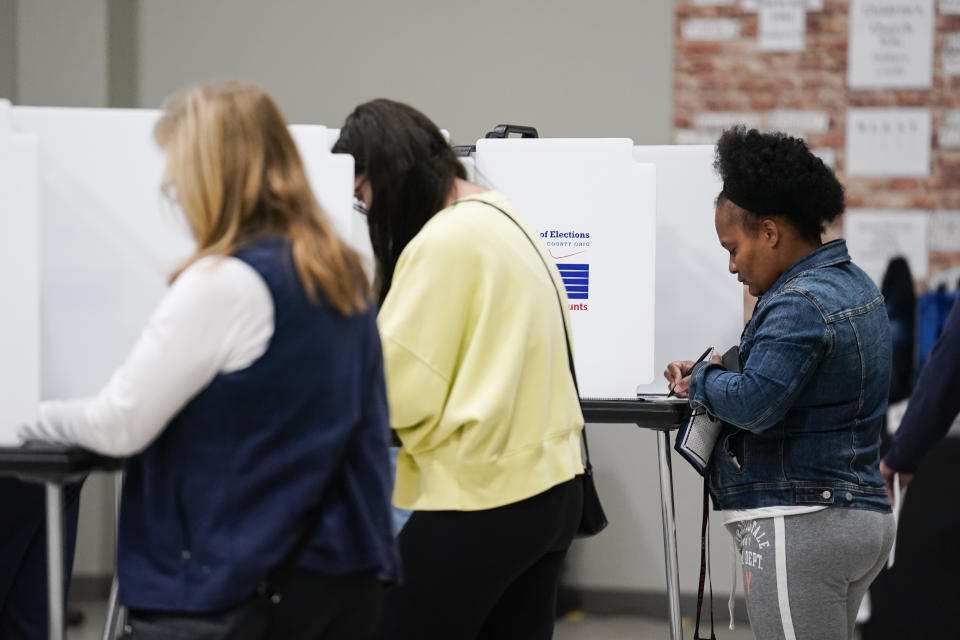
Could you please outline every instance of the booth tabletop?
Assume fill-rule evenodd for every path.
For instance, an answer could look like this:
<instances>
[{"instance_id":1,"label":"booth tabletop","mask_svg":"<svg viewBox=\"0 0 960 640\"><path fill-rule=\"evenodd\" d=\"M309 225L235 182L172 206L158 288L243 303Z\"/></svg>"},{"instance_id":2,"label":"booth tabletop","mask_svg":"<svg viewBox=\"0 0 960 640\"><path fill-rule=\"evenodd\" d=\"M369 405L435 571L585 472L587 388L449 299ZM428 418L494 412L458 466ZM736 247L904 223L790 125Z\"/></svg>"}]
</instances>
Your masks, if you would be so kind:
<instances>
[{"instance_id":1,"label":"booth tabletop","mask_svg":"<svg viewBox=\"0 0 960 640\"><path fill-rule=\"evenodd\" d=\"M581 407L585 421L589 423L633 423L642 428L667 431L677 429L689 419L691 410L687 401L682 399L650 401L640 399L634 400L599 400L581 399Z\"/></svg>"},{"instance_id":2,"label":"booth tabletop","mask_svg":"<svg viewBox=\"0 0 960 640\"><path fill-rule=\"evenodd\" d=\"M0 447L0 476L15 476L24 480L38 482L69 482L80 478L85 474L92 471L112 471L121 469L124 461L120 459L107 457L82 449L64 445L36 443L18 447Z\"/></svg>"},{"instance_id":3,"label":"booth tabletop","mask_svg":"<svg viewBox=\"0 0 960 640\"><path fill-rule=\"evenodd\" d=\"M84 449L64 445L33 443L24 446L14 447L0 447L0 476L15 476L32 481L68 482L91 471L112 471L122 469L124 460L103 456ZM658 430L675 430L689 418L690 410L688 403L683 400L676 400L652 402L641 400L595 400L583 399L580 404L587 423L632 423L644 428Z\"/></svg>"}]
</instances>

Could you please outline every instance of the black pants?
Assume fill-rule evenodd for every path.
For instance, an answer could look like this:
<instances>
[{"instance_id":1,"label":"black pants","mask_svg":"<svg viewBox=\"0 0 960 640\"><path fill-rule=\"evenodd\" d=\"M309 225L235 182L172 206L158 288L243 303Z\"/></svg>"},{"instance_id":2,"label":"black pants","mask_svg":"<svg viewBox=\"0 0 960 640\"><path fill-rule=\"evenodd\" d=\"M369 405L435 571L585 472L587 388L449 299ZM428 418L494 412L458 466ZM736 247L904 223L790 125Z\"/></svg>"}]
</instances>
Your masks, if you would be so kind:
<instances>
[{"instance_id":1,"label":"black pants","mask_svg":"<svg viewBox=\"0 0 960 640\"><path fill-rule=\"evenodd\" d=\"M418 511L413 514L399 536L405 579L403 586L387 590L380 638L403 640L471 640L475 638L538 640L552 638L556 607L556 595L562 563L581 517L582 487L577 479L556 486L534 497L502 507L483 511Z\"/></svg>"},{"instance_id":2,"label":"black pants","mask_svg":"<svg viewBox=\"0 0 960 640\"><path fill-rule=\"evenodd\" d=\"M48 640L48 610L45 490L43 484L27 483L11 478L0 478L0 637L4 640ZM77 532L79 502L82 483L66 486L64 493L64 588L69 586Z\"/></svg>"},{"instance_id":3,"label":"black pants","mask_svg":"<svg viewBox=\"0 0 960 640\"><path fill-rule=\"evenodd\" d=\"M281 601L275 606L262 598L226 611L209 613L189 613L131 610L125 637L134 640L367 640L375 636L382 604L383 590L375 574L371 572L334 576L298 569L286 584Z\"/></svg>"},{"instance_id":4,"label":"black pants","mask_svg":"<svg viewBox=\"0 0 960 640\"><path fill-rule=\"evenodd\" d=\"M925 459L905 496L898 526L895 565L890 569L884 569L870 588L872 617L862 628L861 637L865 640L924 640L944 638L957 639L960 635L950 617L960 601L960 584L957 579L960 569L960 511L956 497L960 491L960 438L948 436L935 446Z\"/></svg>"}]
</instances>

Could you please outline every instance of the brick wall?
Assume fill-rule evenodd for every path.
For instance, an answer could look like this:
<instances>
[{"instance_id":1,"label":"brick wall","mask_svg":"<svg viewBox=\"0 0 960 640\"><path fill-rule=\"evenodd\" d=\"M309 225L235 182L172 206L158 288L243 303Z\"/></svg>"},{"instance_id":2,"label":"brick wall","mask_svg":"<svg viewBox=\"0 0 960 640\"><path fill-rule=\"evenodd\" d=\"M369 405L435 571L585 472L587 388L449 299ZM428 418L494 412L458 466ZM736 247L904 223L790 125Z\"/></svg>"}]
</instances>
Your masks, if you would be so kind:
<instances>
[{"instance_id":1,"label":"brick wall","mask_svg":"<svg viewBox=\"0 0 960 640\"><path fill-rule=\"evenodd\" d=\"M830 115L827 132L804 135L810 147L836 155L835 171L846 187L848 208L960 210L960 149L940 149L936 137L947 109L960 109L960 76L943 76L941 54L947 34L960 32L960 15L935 15L935 45L933 89L852 91L846 85L849 24L847 0L824 0L822 10L806 12L806 46L804 52L763 52L757 43L758 13L742 10L739 0L728 6L695 6L692 0L675 0L676 14L673 114L675 132L693 130L698 116L706 112L745 112L762 116L772 109L819 110ZM931 175L927 178L850 178L845 175L846 108L851 107L920 107L932 109ZM683 22L697 18L726 18L738 21L741 35L731 41L693 41L682 38ZM960 265L960 252L933 252L929 255L931 273Z\"/></svg>"}]
</instances>

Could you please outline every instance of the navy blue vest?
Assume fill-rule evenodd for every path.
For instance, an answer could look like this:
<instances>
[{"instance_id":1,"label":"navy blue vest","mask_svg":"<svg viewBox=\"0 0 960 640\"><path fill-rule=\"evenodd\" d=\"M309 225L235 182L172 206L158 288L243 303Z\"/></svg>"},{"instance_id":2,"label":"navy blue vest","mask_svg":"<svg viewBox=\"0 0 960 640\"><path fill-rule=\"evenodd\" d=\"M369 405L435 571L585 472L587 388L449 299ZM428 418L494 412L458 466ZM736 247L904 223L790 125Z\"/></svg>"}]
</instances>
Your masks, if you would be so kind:
<instances>
[{"instance_id":1,"label":"navy blue vest","mask_svg":"<svg viewBox=\"0 0 960 640\"><path fill-rule=\"evenodd\" d=\"M132 608L172 611L212 611L235 605L251 595L262 578L283 561L307 526L308 512L321 504L322 517L298 566L334 575L373 569L385 581L396 580L399 562L391 525L390 496L392 485L388 455L389 430L381 351L374 308L349 318L324 303L314 304L307 299L294 268L287 241L270 236L235 254L261 275L273 298L275 330L266 352L247 369L220 375L192 399L146 450L128 461L122 498L117 561L121 603Z\"/></svg>"}]
</instances>

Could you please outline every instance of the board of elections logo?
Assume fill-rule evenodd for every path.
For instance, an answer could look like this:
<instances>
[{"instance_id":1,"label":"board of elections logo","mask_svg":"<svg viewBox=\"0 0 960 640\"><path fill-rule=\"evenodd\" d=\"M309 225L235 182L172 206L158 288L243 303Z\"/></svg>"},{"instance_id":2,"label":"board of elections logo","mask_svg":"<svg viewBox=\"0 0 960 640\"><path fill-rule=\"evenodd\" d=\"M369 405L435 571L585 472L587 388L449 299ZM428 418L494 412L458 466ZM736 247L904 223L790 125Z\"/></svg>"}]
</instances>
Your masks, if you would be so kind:
<instances>
[{"instance_id":1,"label":"board of elections logo","mask_svg":"<svg viewBox=\"0 0 960 640\"><path fill-rule=\"evenodd\" d=\"M557 267L560 272L567 294L568 299L574 300L579 299L588 300L589 290L589 264L580 264L558 263Z\"/></svg>"},{"instance_id":2,"label":"board of elections logo","mask_svg":"<svg viewBox=\"0 0 960 640\"><path fill-rule=\"evenodd\" d=\"M583 263L574 264L572 263L556 263L566 290L567 297L571 302L569 306L571 311L585 311L589 309L586 301L589 297L589 264ZM574 301L584 301L582 302L572 302Z\"/></svg>"},{"instance_id":3,"label":"board of elections logo","mask_svg":"<svg viewBox=\"0 0 960 640\"><path fill-rule=\"evenodd\" d=\"M540 233L540 237L544 240L550 254L555 260L563 260L586 252L591 245L589 232L577 230L564 230L550 229ZM585 301L589 299L589 263L567 263L557 262L556 265L562 278L566 291L568 300ZM571 302L569 310L588 310L587 302Z\"/></svg>"}]
</instances>

